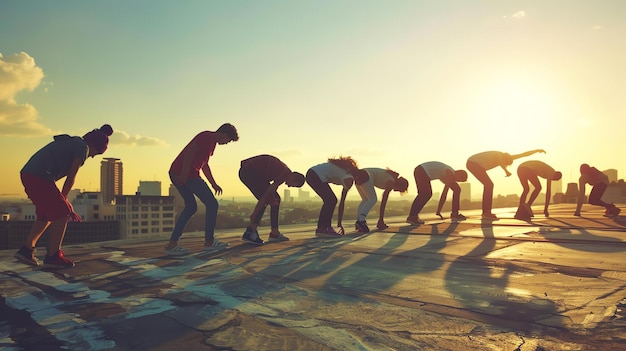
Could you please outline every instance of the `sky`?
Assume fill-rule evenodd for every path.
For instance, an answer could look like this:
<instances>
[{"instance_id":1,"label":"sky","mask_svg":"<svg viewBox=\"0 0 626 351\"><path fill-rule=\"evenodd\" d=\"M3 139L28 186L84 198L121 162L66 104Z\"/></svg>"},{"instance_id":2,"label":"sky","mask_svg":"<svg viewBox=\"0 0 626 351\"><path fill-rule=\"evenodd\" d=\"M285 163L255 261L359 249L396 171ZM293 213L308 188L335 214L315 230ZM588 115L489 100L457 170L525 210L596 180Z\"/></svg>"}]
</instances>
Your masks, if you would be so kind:
<instances>
[{"instance_id":1,"label":"sky","mask_svg":"<svg viewBox=\"0 0 626 351\"><path fill-rule=\"evenodd\" d=\"M18 173L29 157L57 134L81 135L108 122L115 131L105 154L86 161L78 174L74 188L98 192L101 157L121 158L124 166L124 194L134 194L140 181L161 181L164 195L169 189L168 169L172 161L193 136L204 130L215 130L225 121L236 125L241 140L217 147L209 163L225 198L251 195L237 176L240 160L259 154L274 154L294 170L305 174L309 167L326 161L329 157L352 156L361 167L391 167L410 181L409 198L417 194L412 170L422 162L439 161L463 170L468 156L493 149L514 154L535 149L547 151L513 162L508 179L500 168L489 171L497 194L520 194L521 186L514 170L525 160L542 160L563 173L563 184L577 181L581 162L603 169L617 169L619 179L626 174L625 148L626 98L626 2L619 0L586 1L574 0L509 1L505 0L382 1L360 0L243 1L137 0L82 1L6 0L0 2L0 147L2 151L0 196L25 196ZM481 184L470 174L473 198L481 197ZM433 182L434 191L441 191L441 183Z\"/></svg>"}]
</instances>

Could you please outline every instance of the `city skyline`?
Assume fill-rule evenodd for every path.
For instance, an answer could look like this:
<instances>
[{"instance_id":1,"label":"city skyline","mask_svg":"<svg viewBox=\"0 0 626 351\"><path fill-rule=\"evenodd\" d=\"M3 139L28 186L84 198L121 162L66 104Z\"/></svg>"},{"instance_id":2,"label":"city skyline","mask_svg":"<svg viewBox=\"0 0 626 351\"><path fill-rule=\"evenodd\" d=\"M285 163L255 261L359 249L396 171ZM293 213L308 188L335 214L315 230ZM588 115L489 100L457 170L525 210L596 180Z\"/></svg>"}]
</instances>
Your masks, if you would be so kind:
<instances>
[{"instance_id":1,"label":"city skyline","mask_svg":"<svg viewBox=\"0 0 626 351\"><path fill-rule=\"evenodd\" d=\"M283 1L222 3L143 1L129 3L117 1L103 3L10 1L0 3L0 31L11 34L0 36L0 146L3 150L1 195L24 196L18 173L31 155L58 134L82 135L109 122L115 131L106 154L86 161L77 176L75 189L99 191L99 163L104 157L124 160L124 189L135 189L140 180L160 181L167 188L169 164L192 137L202 130L214 130L227 121L239 128L240 141L217 147L210 163L225 198L251 195L237 177L240 160L261 153L273 154L300 173L332 156L353 156L362 167L390 167L409 180L409 198L417 194L412 173L416 165L435 160L463 170L468 156L490 149L514 153L540 148L548 152L513 162L508 179L500 168L489 171L497 195L522 193L515 171L520 162L536 158L563 172L563 184L577 182L579 165L584 162L603 170L626 171L626 161L608 150L623 149L623 102L626 23L620 18L626 7L622 1L533 1L522 3L492 2L407 2L341 1L332 3ZM483 187L470 175L473 199ZM434 192L443 186L433 181Z\"/></svg>"}]
</instances>

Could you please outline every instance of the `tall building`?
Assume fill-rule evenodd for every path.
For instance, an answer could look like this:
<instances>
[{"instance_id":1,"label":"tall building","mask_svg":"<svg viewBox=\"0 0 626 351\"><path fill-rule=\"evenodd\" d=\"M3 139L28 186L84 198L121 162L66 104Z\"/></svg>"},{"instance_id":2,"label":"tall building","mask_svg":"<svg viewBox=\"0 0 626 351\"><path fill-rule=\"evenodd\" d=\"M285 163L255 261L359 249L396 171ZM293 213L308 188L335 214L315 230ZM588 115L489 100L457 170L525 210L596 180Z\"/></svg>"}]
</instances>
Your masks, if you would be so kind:
<instances>
[{"instance_id":1,"label":"tall building","mask_svg":"<svg viewBox=\"0 0 626 351\"><path fill-rule=\"evenodd\" d=\"M287 203L293 202L293 196L292 198L290 189L284 189L284 193L283 200L286 204Z\"/></svg>"},{"instance_id":2,"label":"tall building","mask_svg":"<svg viewBox=\"0 0 626 351\"><path fill-rule=\"evenodd\" d=\"M161 182L159 181L140 181L138 186L137 195L148 195L161 196Z\"/></svg>"},{"instance_id":3,"label":"tall building","mask_svg":"<svg viewBox=\"0 0 626 351\"><path fill-rule=\"evenodd\" d=\"M122 195L123 191L122 187L123 181L123 171L122 162L117 158L104 158L101 162L100 189L102 196L102 200L104 204L109 204L113 202L116 195Z\"/></svg>"},{"instance_id":4,"label":"tall building","mask_svg":"<svg viewBox=\"0 0 626 351\"><path fill-rule=\"evenodd\" d=\"M301 190L303 189L298 189L298 201L306 201L310 200L310 193L309 191Z\"/></svg>"}]
</instances>

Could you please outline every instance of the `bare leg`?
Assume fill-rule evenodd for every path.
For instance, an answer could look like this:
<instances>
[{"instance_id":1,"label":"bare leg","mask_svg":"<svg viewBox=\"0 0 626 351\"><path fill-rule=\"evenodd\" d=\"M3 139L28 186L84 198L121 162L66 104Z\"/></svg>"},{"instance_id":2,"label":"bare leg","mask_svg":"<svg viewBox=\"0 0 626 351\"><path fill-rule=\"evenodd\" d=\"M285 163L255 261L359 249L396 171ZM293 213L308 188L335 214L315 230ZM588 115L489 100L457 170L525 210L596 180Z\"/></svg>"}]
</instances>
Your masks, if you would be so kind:
<instances>
[{"instance_id":1,"label":"bare leg","mask_svg":"<svg viewBox=\"0 0 626 351\"><path fill-rule=\"evenodd\" d=\"M48 250L48 255L51 255L62 249L61 248L62 244L66 230L67 224L67 218L63 218L55 221L50 224L49 229L49 242L47 250Z\"/></svg>"},{"instance_id":2,"label":"bare leg","mask_svg":"<svg viewBox=\"0 0 626 351\"><path fill-rule=\"evenodd\" d=\"M30 248L34 248L38 241L50 224L51 222L45 220L37 219L34 223L24 245Z\"/></svg>"}]
</instances>

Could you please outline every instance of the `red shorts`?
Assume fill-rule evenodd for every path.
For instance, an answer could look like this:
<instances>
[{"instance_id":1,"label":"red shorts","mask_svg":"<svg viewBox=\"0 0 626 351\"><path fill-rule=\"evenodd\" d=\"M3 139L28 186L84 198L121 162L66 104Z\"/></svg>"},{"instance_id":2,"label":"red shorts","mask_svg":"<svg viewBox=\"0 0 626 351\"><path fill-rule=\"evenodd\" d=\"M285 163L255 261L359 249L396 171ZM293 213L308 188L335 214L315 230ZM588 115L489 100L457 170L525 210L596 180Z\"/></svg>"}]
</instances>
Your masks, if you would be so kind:
<instances>
[{"instance_id":1,"label":"red shorts","mask_svg":"<svg viewBox=\"0 0 626 351\"><path fill-rule=\"evenodd\" d=\"M21 173L21 179L22 183L29 198L35 206L37 218L39 220L55 221L64 218L69 219L69 216L72 212L72 206L62 194L56 186L54 182L28 173Z\"/></svg>"}]
</instances>

